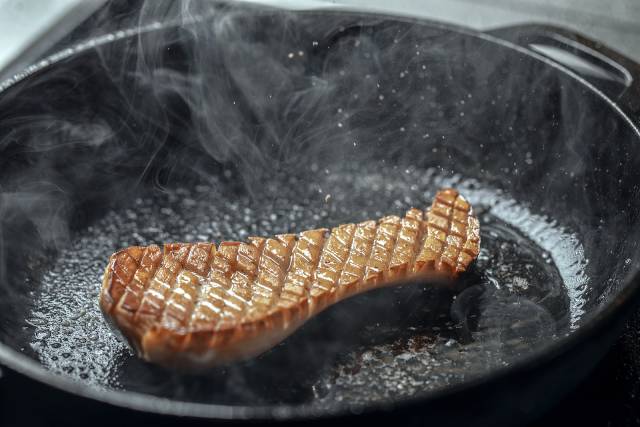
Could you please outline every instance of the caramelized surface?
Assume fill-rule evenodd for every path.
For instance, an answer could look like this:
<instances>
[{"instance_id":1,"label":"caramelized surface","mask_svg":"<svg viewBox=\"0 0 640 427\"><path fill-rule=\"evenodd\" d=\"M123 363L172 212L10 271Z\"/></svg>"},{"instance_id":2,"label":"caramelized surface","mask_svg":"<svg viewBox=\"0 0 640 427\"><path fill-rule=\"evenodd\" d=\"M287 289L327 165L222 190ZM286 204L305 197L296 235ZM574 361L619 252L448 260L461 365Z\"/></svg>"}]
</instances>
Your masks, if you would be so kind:
<instances>
[{"instance_id":1,"label":"caramelized surface","mask_svg":"<svg viewBox=\"0 0 640 427\"><path fill-rule=\"evenodd\" d=\"M439 191L429 211L410 209L404 217L388 216L376 221L340 225L332 229L318 229L266 238L252 237L246 242L198 243L180 243L127 248L112 255L105 272L100 300L101 308L143 358L163 365L197 369L259 354L278 343L308 319L329 305L354 294L416 276L452 280L467 268L479 253L479 224L469 204L454 189Z\"/></svg>"}]
</instances>

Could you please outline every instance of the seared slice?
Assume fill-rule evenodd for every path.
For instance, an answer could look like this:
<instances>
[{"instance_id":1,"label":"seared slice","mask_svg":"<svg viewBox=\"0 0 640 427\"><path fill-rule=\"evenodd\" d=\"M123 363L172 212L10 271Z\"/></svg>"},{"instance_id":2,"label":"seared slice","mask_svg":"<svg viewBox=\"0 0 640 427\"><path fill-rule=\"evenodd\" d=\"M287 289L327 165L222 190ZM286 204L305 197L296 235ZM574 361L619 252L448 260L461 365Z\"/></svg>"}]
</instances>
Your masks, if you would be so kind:
<instances>
[{"instance_id":1,"label":"seared slice","mask_svg":"<svg viewBox=\"0 0 640 427\"><path fill-rule=\"evenodd\" d=\"M390 216L374 221L341 225L332 229L319 229L265 238L250 238L248 242L197 243L180 243L127 248L112 255L105 271L100 299L101 309L144 359L167 366L189 369L201 369L214 365L254 356L272 347L294 331L305 321L333 303L358 293L411 278L453 280L479 255L479 224L468 202L453 189L439 191L429 211L410 209L404 217Z\"/></svg>"}]
</instances>

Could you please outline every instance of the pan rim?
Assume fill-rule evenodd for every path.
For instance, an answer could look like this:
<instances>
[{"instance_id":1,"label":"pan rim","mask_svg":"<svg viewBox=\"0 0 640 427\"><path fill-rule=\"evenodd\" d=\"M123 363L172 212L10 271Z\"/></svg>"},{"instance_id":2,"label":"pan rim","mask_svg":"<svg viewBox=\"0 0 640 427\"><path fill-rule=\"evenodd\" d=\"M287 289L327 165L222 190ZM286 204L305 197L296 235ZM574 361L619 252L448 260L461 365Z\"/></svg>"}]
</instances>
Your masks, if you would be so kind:
<instances>
[{"instance_id":1,"label":"pan rim","mask_svg":"<svg viewBox=\"0 0 640 427\"><path fill-rule=\"evenodd\" d=\"M239 406L179 401L138 392L100 388L83 383L49 371L35 360L0 342L0 363L10 369L55 389L100 402L134 410L166 415L185 416L226 420L237 419L281 419L298 420L311 417L322 418L341 416L359 413L371 413L381 409L379 404L364 404L358 405L338 404L328 409L315 407L309 404L289 405ZM494 368L472 379L453 385L386 402L384 408L390 409L420 402L434 401L501 380L515 373L526 371L545 364L561 356L614 322L614 316L629 307L640 292L640 266L635 266L621 281L622 286L615 297L572 332L529 352L509 365ZM364 11L354 8L329 6L295 12L300 14L315 13L339 14L347 12L369 17L391 18L397 21L425 25L453 31L468 36L478 38L544 63L571 78L607 103L632 129L640 142L640 129L618 104L596 87L571 70L536 52L489 34L452 24L392 14L387 11ZM52 54L47 63L40 62L14 77L11 81L0 82L0 95L13 85L44 69L48 69L64 59L76 55L102 44L107 44L146 32L166 30L170 25L154 26L118 31L124 35L118 38L104 38L72 52L68 49Z\"/></svg>"}]
</instances>

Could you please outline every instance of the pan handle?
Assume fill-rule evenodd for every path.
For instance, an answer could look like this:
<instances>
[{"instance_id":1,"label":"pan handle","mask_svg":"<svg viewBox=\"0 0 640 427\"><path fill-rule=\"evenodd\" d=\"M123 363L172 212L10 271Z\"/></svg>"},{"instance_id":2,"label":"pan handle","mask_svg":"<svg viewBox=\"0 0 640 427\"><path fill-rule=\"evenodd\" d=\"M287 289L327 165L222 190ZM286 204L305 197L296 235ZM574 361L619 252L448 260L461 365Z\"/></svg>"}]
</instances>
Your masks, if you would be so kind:
<instances>
[{"instance_id":1,"label":"pan handle","mask_svg":"<svg viewBox=\"0 0 640 427\"><path fill-rule=\"evenodd\" d=\"M486 32L499 38L527 48L552 60L570 69L592 84L615 102L638 123L640 119L640 64L592 39L573 31L548 25L527 24L499 28Z\"/></svg>"}]
</instances>

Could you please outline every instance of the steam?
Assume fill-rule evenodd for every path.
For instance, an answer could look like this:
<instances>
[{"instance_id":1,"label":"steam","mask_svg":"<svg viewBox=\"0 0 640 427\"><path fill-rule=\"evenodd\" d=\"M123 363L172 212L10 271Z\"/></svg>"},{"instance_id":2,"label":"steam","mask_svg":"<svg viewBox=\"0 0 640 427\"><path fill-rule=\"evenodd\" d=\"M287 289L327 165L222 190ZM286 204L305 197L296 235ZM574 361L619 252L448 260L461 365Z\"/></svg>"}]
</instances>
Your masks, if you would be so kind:
<instances>
[{"instance_id":1,"label":"steam","mask_svg":"<svg viewBox=\"0 0 640 427\"><path fill-rule=\"evenodd\" d=\"M300 192L301 201L312 197L295 180L315 181L314 174L355 156L354 145L364 143L362 134L354 139L349 120L362 112L368 102L376 98L377 48L363 35L360 47L368 49L366 61L362 55L332 55L332 40L344 19L337 15L329 22L315 23L313 18L280 10L197 1L153 1L130 9L113 2L70 36L58 51L1 85L0 110L0 281L3 300L29 302L25 283L39 283L38 276L54 254L67 247L74 234L115 206L128 206L139 191L164 191L178 183L189 186L204 182L217 191L248 194L255 200L274 201L284 185ZM24 313L6 314L7 318L23 318ZM79 56L83 58L70 67L65 64ZM343 96L350 89L354 96Z\"/></svg>"},{"instance_id":2,"label":"steam","mask_svg":"<svg viewBox=\"0 0 640 427\"><path fill-rule=\"evenodd\" d=\"M183 22L175 31L160 32L149 37L144 33L137 39L135 72L138 84L148 89L164 121L177 118L186 120L187 131L183 139L197 142L216 164L229 166L245 189L257 195L265 190L262 183L281 174L303 173L309 159L323 154L326 162L341 154L335 152L344 134L337 125L335 100L339 89L338 81L331 74L320 77L309 71L311 40L305 45L297 45L299 35L287 34L296 18L283 13L275 23L257 10L254 16L248 15L246 9L227 8L214 3L185 1L169 3L145 2L140 12L139 25L145 25L149 22ZM282 43L273 43L275 33L279 33ZM180 58L181 64L174 63L176 54ZM182 113L176 111L176 105L183 107Z\"/></svg>"},{"instance_id":3,"label":"steam","mask_svg":"<svg viewBox=\"0 0 640 427\"><path fill-rule=\"evenodd\" d=\"M67 206L64 195L59 187L46 182L31 182L22 187L21 191L1 193L0 198L0 218L9 223L15 223L21 217L29 217L33 224L38 235L46 242L67 242L69 237L66 218L68 214L66 210ZM0 245L0 257L4 258L6 248ZM0 243L4 241L0 235Z\"/></svg>"},{"instance_id":4,"label":"steam","mask_svg":"<svg viewBox=\"0 0 640 427\"><path fill-rule=\"evenodd\" d=\"M72 36L90 38L57 52L23 74L29 90L6 90L20 82L16 79L3 83L1 150L4 154L2 190L4 201L22 200L22 206L41 206L40 210L10 206L4 207L4 228L17 228L16 218L35 224L45 246L56 248L66 245L69 235L93 214L80 209L99 200L115 205L125 202L136 190L150 183L161 189L179 181L211 181L211 177L223 177L232 184L227 187L267 200L277 198L279 188L297 179L313 180L313 174L349 159L365 160L369 153L359 147L378 143L386 132L379 129L395 119L371 113L370 104L379 98L380 58L384 53L364 34L350 34L339 15L317 24L313 17L251 6L228 5L215 2L143 2L134 12L120 12L118 3L114 3ZM66 67L63 61L76 55L87 56L85 67ZM334 50L350 45L353 55L333 55ZM51 188L62 195L54 208ZM120 28L135 29L108 31L114 20ZM354 134L353 120L360 121L356 128L368 130ZM55 231L45 231L45 224L55 224ZM367 127L367 120L373 120L378 126ZM334 37L346 28L345 37Z\"/></svg>"},{"instance_id":5,"label":"steam","mask_svg":"<svg viewBox=\"0 0 640 427\"><path fill-rule=\"evenodd\" d=\"M470 177L529 203L526 210L513 211L520 219L537 210L562 214L552 230L575 230L587 243L572 248L544 235L536 243L590 257L596 245L603 252L615 243L594 237L593 213L612 219L611 200L600 196L618 185L615 173L590 170L598 162L592 140L605 140L622 132L614 121L599 123L588 120L599 106L578 103L584 94L560 81L555 70L520 64L510 52L487 59L482 55L501 51L440 27L386 22L383 18L329 14L318 15L207 1L147 1L130 13L129 5L121 12L116 1L75 33L74 37L94 37L52 55L30 71L29 79L0 85L0 184L0 299L8 306L13 296L28 300L26 277L39 275L46 264L82 230L113 209L137 208L132 198L164 191L173 198L185 197L177 188L205 189L214 202L191 201L181 206L183 210L233 206L230 214L244 211L238 200L253 200L252 208L263 215L262 202L273 202L287 189L286 203L309 207L320 197L308 183L322 182L339 190L333 200L364 214L424 203L435 182L430 174ZM613 269L607 256L586 265L595 276L604 277ZM291 221L317 227L319 221L300 207ZM546 331L549 315L530 309L532 325ZM487 326L510 323L499 306ZM608 153L613 160L630 163L620 147ZM86 271L75 271L75 289L81 291ZM251 224L224 218L217 221L248 229ZM621 233L604 221L599 235ZM583 185L598 182L597 192L588 192ZM86 257L85 239L74 250ZM25 318L5 312L0 320ZM327 217L337 211L322 205ZM1 330L14 338L21 332ZM181 212L171 218L184 219Z\"/></svg>"},{"instance_id":6,"label":"steam","mask_svg":"<svg viewBox=\"0 0 640 427\"><path fill-rule=\"evenodd\" d=\"M83 197L71 193L71 182L85 180L85 185L91 185L91 164L87 162L73 162L78 152L101 150L102 145L113 139L112 129L99 118L86 121L79 117L72 121L47 114L33 116L19 114L15 117L3 119L3 127L11 130L0 139L0 152L4 153L0 163L3 173L0 189L0 282L7 285L21 286L8 280L7 275L9 270L23 268L26 259L32 259L43 250L59 250L69 243L73 219L79 219L72 206L84 202ZM1 291L13 294L12 286L3 286ZM19 103L14 101L17 111L21 110ZM98 192L90 189L86 195ZM66 156L60 156L59 152L66 152Z\"/></svg>"}]
</instances>

